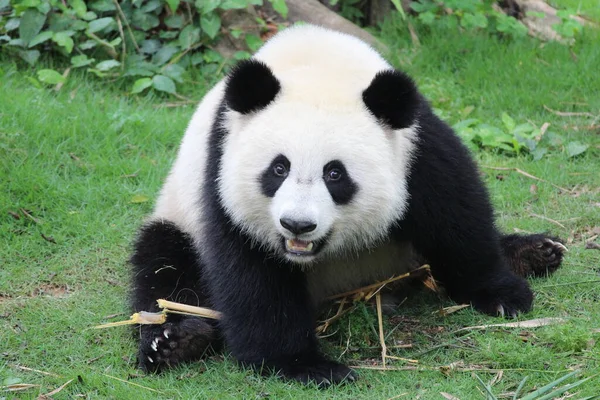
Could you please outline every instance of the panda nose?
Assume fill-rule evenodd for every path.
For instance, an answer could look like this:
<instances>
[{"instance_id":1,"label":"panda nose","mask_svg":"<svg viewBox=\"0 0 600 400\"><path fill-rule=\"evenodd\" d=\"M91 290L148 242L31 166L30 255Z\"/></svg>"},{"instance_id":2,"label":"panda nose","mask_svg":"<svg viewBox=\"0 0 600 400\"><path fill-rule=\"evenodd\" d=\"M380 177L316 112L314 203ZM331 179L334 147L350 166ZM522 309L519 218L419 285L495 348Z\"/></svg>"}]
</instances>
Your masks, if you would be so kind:
<instances>
[{"instance_id":1,"label":"panda nose","mask_svg":"<svg viewBox=\"0 0 600 400\"><path fill-rule=\"evenodd\" d=\"M314 231L316 229L317 225L310 221L297 221L287 218L281 218L280 223L284 228L293 233L297 235Z\"/></svg>"}]
</instances>

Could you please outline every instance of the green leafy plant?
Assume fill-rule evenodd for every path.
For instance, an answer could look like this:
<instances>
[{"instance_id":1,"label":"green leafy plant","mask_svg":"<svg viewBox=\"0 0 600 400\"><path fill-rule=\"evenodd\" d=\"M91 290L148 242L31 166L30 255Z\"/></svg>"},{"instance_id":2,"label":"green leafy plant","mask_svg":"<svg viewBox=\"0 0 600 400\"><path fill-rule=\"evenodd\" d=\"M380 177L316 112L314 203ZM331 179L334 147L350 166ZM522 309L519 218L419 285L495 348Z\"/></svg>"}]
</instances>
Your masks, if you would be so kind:
<instances>
[{"instance_id":1,"label":"green leafy plant","mask_svg":"<svg viewBox=\"0 0 600 400\"><path fill-rule=\"evenodd\" d=\"M245 35L242 31L223 27L220 15L225 11L263 4L263 0L208 0L204 1L178 0L96 0L88 2L81 0L0 0L0 45L3 51L19 58L33 66L37 64L42 53L49 53L65 60L68 68L83 68L101 78L132 80L131 93L140 93L149 89L176 95L178 85L183 83L187 72L193 67L205 75L219 77L229 62L211 48L216 39L228 35L245 41L249 51L255 51L263 42L257 35ZM63 82L67 79L68 69L63 73L49 69L43 69L37 72L39 82L52 85ZM277 12L285 16L287 12L286 0L269 0ZM234 56L234 60L246 58L251 54L247 51L239 51ZM261 27L261 21L257 21L257 26Z\"/></svg>"},{"instance_id":2,"label":"green leafy plant","mask_svg":"<svg viewBox=\"0 0 600 400\"><path fill-rule=\"evenodd\" d=\"M513 17L504 14L493 7L495 1L491 0L449 0L445 1L437 0L421 0L410 4L411 9L418 14L418 20L425 25L440 24L455 28L460 27L467 30L483 30L510 38L521 37L527 35L527 28Z\"/></svg>"},{"instance_id":3,"label":"green leafy plant","mask_svg":"<svg viewBox=\"0 0 600 400\"><path fill-rule=\"evenodd\" d=\"M538 127L529 122L517 124L513 118L506 113L502 113L501 117L502 123L501 127L482 122L476 118L465 119L455 124L453 128L473 150L481 148L492 149L515 155L528 152L535 160L539 160L552 150L563 150L569 158L583 154L590 147L577 141L565 142L563 137L551 131L546 131L546 128Z\"/></svg>"},{"instance_id":4,"label":"green leafy plant","mask_svg":"<svg viewBox=\"0 0 600 400\"><path fill-rule=\"evenodd\" d=\"M576 37L583 30L583 25L572 17L577 13L572 10L566 9L568 10L559 10L556 15L560 18L561 22L553 25L552 28L560 35L565 38L571 39Z\"/></svg>"}]
</instances>

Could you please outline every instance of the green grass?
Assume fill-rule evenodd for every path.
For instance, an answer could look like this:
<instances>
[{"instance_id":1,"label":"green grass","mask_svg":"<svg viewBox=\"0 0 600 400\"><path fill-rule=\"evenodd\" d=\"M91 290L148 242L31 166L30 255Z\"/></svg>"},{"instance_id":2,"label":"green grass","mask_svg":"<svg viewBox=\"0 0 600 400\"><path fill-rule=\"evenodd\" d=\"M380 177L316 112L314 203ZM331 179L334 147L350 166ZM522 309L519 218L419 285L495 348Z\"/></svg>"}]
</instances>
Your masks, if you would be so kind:
<instances>
[{"instance_id":1,"label":"green grass","mask_svg":"<svg viewBox=\"0 0 600 400\"><path fill-rule=\"evenodd\" d=\"M600 115L600 47L597 35L587 33L570 52L566 47L532 41L504 42L477 35L418 30L422 47L415 49L398 19L384 25L382 36L393 51L392 60L415 77L436 108L454 124L465 107L476 106L471 115L500 126L500 114L505 111L519 122L551 123L551 130L569 140L578 140L591 146L581 157L569 158L558 149L535 163L526 156L508 157L490 152L476 153L480 165L519 168L576 193L567 193L514 172L482 168L497 208L499 225L506 231L551 231L570 241L565 266L550 278L532 281L536 296L535 310L521 318L563 317L565 324L535 329L495 329L458 334L454 331L466 326L504 322L468 309L442 318L431 313L452 302L426 293L411 298L385 321L387 333L397 326L388 339L388 346L400 340L414 344L410 349L391 350L395 356L418 359L425 371L362 371L358 383L322 391L241 371L226 355L176 369L158 377L141 375L134 365L135 341L127 327L93 331L90 327L101 322L126 318L127 271L126 260L134 232L150 209L194 107L155 108L164 99L128 97L87 76L73 74L60 92L37 88L28 80L35 71L0 60L0 352L0 386L14 382L42 385L16 395L32 399L74 378L55 398L71 398L81 393L88 398L322 398L385 399L407 392L406 398L438 399L443 391L463 399L484 399L482 387L470 372L455 370L445 374L438 368L460 361L465 365L504 370L503 378L492 387L496 394L513 391L526 375L525 393L538 388L576 368L583 372L565 383L600 373L600 269L600 250L584 250L584 243L600 225L600 138L598 129L588 130L599 118L558 116L543 108ZM349 346L342 359L350 363L379 356L378 339L372 330L376 318L371 305L362 307L332 328L338 333L323 341L330 356L336 358ZM599 394L598 376L573 390L577 398ZM53 373L59 377L17 369L18 365ZM484 382L492 380L493 372L477 372ZM131 202L135 195L147 196L148 201ZM556 221L565 227L532 215L537 214ZM36 221L25 216L21 209L27 210ZM108 376L129 380L130 385ZM111 319L106 316L123 313Z\"/></svg>"}]
</instances>

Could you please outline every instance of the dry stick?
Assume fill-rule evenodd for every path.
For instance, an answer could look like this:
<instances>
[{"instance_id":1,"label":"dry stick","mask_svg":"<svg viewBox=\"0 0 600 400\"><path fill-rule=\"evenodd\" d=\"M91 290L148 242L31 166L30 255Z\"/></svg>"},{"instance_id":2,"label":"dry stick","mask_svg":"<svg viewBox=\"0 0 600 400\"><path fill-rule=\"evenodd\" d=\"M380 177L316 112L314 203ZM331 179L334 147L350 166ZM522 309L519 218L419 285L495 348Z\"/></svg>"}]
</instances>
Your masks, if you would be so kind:
<instances>
[{"instance_id":1,"label":"dry stick","mask_svg":"<svg viewBox=\"0 0 600 400\"><path fill-rule=\"evenodd\" d=\"M377 292L376 297L377 315L378 319L379 331L379 336L381 347L381 351L383 366L386 367L387 348L385 342L383 328L382 316L381 303L381 294Z\"/></svg>"},{"instance_id":2,"label":"dry stick","mask_svg":"<svg viewBox=\"0 0 600 400\"><path fill-rule=\"evenodd\" d=\"M11 365L12 367L26 371L34 372L39 373L45 375L61 378L62 376L49 372L44 371L31 368L19 365Z\"/></svg>"},{"instance_id":3,"label":"dry stick","mask_svg":"<svg viewBox=\"0 0 600 400\"><path fill-rule=\"evenodd\" d=\"M535 180L547 183L559 189L568 193L573 193L571 190L561 187L553 183L543 179L537 177L525 171L518 168L512 167L499 167L485 166L484 164L483 168L487 168L490 169L495 170L514 171L527 177Z\"/></svg>"},{"instance_id":4,"label":"dry stick","mask_svg":"<svg viewBox=\"0 0 600 400\"><path fill-rule=\"evenodd\" d=\"M20 210L24 215L35 223L38 224L42 223L41 222L30 214L28 211L23 208L20 208Z\"/></svg>"},{"instance_id":5,"label":"dry stick","mask_svg":"<svg viewBox=\"0 0 600 400\"><path fill-rule=\"evenodd\" d=\"M116 19L117 21L119 31L122 41L122 45L121 64L121 70L123 71L125 67L126 49L126 41L121 20L118 15Z\"/></svg>"},{"instance_id":6,"label":"dry stick","mask_svg":"<svg viewBox=\"0 0 600 400\"><path fill-rule=\"evenodd\" d=\"M327 300L333 300L357 294L362 292L366 292L375 289L379 289L381 285L386 285L395 281L407 278L412 274L418 271L425 269L429 270L430 266L426 264L414 270L399 276L395 277L377 283L339 294L332 296L327 298Z\"/></svg>"},{"instance_id":7,"label":"dry stick","mask_svg":"<svg viewBox=\"0 0 600 400\"><path fill-rule=\"evenodd\" d=\"M580 116L595 117L595 115L591 113L587 112L563 112L551 109L545 105L542 106L548 111L556 115L565 117L576 116Z\"/></svg>"},{"instance_id":8,"label":"dry stick","mask_svg":"<svg viewBox=\"0 0 600 400\"><path fill-rule=\"evenodd\" d=\"M148 387L132 382L116 377L106 374L101 374L112 379L131 385L138 387L154 392L162 394L166 394L164 392Z\"/></svg>"},{"instance_id":9,"label":"dry stick","mask_svg":"<svg viewBox=\"0 0 600 400\"><path fill-rule=\"evenodd\" d=\"M56 389L52 391L41 396L40 397L44 396L45 397L50 397L58 393L64 389L67 385L71 383L74 379L71 379Z\"/></svg>"},{"instance_id":10,"label":"dry stick","mask_svg":"<svg viewBox=\"0 0 600 400\"><path fill-rule=\"evenodd\" d=\"M530 216L536 217L550 222L555 224L558 226L564 228L562 229L567 229L566 226L565 226L559 222L550 218L540 215L532 213L531 212Z\"/></svg>"},{"instance_id":11,"label":"dry stick","mask_svg":"<svg viewBox=\"0 0 600 400\"><path fill-rule=\"evenodd\" d=\"M138 53L140 53L141 52L130 26L127 19L122 10L117 0L113 0L113 1L117 8L129 33L133 43Z\"/></svg>"},{"instance_id":12,"label":"dry stick","mask_svg":"<svg viewBox=\"0 0 600 400\"><path fill-rule=\"evenodd\" d=\"M342 312L347 299L346 298L342 298L339 305L338 309L335 315L327 319L319 326L315 329L321 333L324 333L329 326L330 322L334 321L346 312ZM347 312L348 308L346 311Z\"/></svg>"},{"instance_id":13,"label":"dry stick","mask_svg":"<svg viewBox=\"0 0 600 400\"><path fill-rule=\"evenodd\" d=\"M158 299L157 302L160 308L165 309L166 312L170 312L183 313L192 315L201 316L208 318L215 319L219 319L222 317L222 313L208 308L192 306L184 304L174 302L162 299Z\"/></svg>"},{"instance_id":14,"label":"dry stick","mask_svg":"<svg viewBox=\"0 0 600 400\"><path fill-rule=\"evenodd\" d=\"M466 366L468 367L455 367L451 368L452 371L461 372L484 372L497 373L501 371L531 372L544 373L560 373L571 372L573 371L568 369L562 370L542 370L518 368L501 368L503 369L473 367ZM446 368L447 366L432 367L422 366L400 366L402 367L391 366L385 367L376 365L374 366L351 365L350 368L357 369L375 370L382 371L414 371L421 372L438 371L442 368Z\"/></svg>"},{"instance_id":15,"label":"dry stick","mask_svg":"<svg viewBox=\"0 0 600 400\"><path fill-rule=\"evenodd\" d=\"M62 75L63 78L66 78L54 86L54 90L56 91L59 91L63 86L65 81L69 74L71 69L69 66L68 68L66 68Z\"/></svg>"}]
</instances>

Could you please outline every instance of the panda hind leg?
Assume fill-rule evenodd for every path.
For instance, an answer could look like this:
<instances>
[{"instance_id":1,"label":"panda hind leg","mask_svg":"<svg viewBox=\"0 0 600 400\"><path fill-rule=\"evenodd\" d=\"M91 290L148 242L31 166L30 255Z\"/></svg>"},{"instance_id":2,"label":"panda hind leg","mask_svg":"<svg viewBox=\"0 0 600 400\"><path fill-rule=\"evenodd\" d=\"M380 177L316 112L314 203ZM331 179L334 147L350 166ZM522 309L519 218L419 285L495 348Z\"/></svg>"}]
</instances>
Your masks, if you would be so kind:
<instances>
[{"instance_id":1,"label":"panda hind leg","mask_svg":"<svg viewBox=\"0 0 600 400\"><path fill-rule=\"evenodd\" d=\"M207 292L202 286L202 266L189 235L184 233L173 223L166 221L153 221L142 227L139 233L130 262L133 269L131 302L134 311L158 311L156 300L161 298L196 306L210 307ZM198 360L209 351L218 349L220 345L219 334L216 325L213 321L201 318L170 314L165 325L140 325L139 330L139 340L138 363L140 368L148 372L157 372L184 362Z\"/></svg>"},{"instance_id":2,"label":"panda hind leg","mask_svg":"<svg viewBox=\"0 0 600 400\"><path fill-rule=\"evenodd\" d=\"M524 277L541 277L549 275L557 270L560 266L565 252L568 251L560 238L539 234L522 235L516 234L502 236L501 241L502 249L510 267L515 274Z\"/></svg>"}]
</instances>

